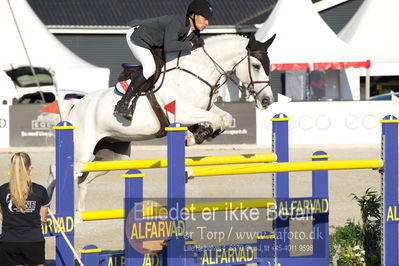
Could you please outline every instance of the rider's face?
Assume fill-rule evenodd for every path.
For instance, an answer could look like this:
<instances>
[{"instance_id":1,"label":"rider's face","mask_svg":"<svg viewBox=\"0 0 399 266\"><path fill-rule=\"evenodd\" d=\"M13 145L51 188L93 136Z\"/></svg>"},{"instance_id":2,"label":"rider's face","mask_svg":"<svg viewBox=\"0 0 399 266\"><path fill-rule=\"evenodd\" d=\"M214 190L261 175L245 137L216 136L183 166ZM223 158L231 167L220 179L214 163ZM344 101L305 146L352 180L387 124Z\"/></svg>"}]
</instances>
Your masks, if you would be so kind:
<instances>
[{"instance_id":1,"label":"rider's face","mask_svg":"<svg viewBox=\"0 0 399 266\"><path fill-rule=\"evenodd\" d=\"M201 15L196 14L194 17L195 22L197 27L200 31L204 30L208 25L209 24L209 20L203 16Z\"/></svg>"}]
</instances>

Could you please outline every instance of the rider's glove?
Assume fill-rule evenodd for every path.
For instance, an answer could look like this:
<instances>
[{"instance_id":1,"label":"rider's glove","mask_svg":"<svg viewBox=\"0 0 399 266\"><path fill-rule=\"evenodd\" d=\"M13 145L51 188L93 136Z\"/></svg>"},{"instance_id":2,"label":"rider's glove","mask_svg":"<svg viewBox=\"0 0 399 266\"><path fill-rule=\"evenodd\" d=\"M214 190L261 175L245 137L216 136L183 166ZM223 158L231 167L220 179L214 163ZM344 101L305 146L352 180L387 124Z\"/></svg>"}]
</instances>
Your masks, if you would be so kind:
<instances>
[{"instance_id":1,"label":"rider's glove","mask_svg":"<svg viewBox=\"0 0 399 266\"><path fill-rule=\"evenodd\" d=\"M197 36L191 41L192 47L194 49L204 46L202 45L204 45L204 41L201 37Z\"/></svg>"}]
</instances>

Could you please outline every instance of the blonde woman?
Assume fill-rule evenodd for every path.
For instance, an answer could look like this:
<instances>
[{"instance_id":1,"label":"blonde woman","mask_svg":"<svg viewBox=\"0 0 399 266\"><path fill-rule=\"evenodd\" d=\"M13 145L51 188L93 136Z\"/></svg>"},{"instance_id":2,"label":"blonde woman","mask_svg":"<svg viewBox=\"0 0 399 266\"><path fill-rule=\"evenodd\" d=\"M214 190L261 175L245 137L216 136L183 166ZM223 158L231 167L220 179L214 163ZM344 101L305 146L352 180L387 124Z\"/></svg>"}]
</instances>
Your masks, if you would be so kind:
<instances>
[{"instance_id":1,"label":"blonde woman","mask_svg":"<svg viewBox=\"0 0 399 266\"><path fill-rule=\"evenodd\" d=\"M44 265L45 258L44 251L45 244L41 229L41 224L45 223L50 200L44 187L31 181L30 174L32 169L31 160L28 154L23 152L19 152L14 154L11 159L10 182L0 186L0 211L3 217L2 229L2 233L0 237L0 265Z\"/></svg>"}]
</instances>

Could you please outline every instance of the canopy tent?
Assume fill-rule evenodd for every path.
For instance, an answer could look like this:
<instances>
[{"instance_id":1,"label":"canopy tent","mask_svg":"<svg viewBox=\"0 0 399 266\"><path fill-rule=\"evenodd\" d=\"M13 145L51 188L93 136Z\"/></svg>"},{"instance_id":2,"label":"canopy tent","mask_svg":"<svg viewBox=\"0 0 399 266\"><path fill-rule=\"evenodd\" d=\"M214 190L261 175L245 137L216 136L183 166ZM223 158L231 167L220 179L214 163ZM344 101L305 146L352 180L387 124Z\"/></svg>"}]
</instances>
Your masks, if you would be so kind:
<instances>
[{"instance_id":1,"label":"canopy tent","mask_svg":"<svg viewBox=\"0 0 399 266\"><path fill-rule=\"evenodd\" d=\"M0 36L2 36L2 41L0 44L0 70L4 71L13 68L21 66L29 66L29 62L24 48L23 43L25 44L27 52L34 67L44 67L50 69L54 72L57 86L59 90L74 90L88 92L108 87L110 69L95 66L85 61L66 48L58 39L51 34L32 10L26 0L0 0ZM23 42L19 36L18 28L22 36ZM16 16L14 21L13 13Z\"/></svg>"},{"instance_id":2,"label":"canopy tent","mask_svg":"<svg viewBox=\"0 0 399 266\"><path fill-rule=\"evenodd\" d=\"M372 62L397 63L399 62L399 27L399 1L395 0L383 0L377 1L369 0L365 0L356 13L343 29L339 32L338 36L344 41L354 48L355 48L369 56Z\"/></svg>"},{"instance_id":3,"label":"canopy tent","mask_svg":"<svg viewBox=\"0 0 399 266\"><path fill-rule=\"evenodd\" d=\"M371 76L399 75L399 0L365 0L356 13L343 29L339 32L338 37L347 43L353 48L359 50L370 58L372 65L369 70ZM362 75L365 75L364 71L360 71Z\"/></svg>"},{"instance_id":4,"label":"canopy tent","mask_svg":"<svg viewBox=\"0 0 399 266\"><path fill-rule=\"evenodd\" d=\"M353 49L337 37L316 11L311 0L279 0L269 17L262 26L256 33L257 40L264 41L271 37L275 33L277 34L276 39L269 49L269 55L271 63L271 71L276 70L286 70L327 69L340 69L352 67L358 68L363 67L369 67L370 63L365 55Z\"/></svg>"}]
</instances>

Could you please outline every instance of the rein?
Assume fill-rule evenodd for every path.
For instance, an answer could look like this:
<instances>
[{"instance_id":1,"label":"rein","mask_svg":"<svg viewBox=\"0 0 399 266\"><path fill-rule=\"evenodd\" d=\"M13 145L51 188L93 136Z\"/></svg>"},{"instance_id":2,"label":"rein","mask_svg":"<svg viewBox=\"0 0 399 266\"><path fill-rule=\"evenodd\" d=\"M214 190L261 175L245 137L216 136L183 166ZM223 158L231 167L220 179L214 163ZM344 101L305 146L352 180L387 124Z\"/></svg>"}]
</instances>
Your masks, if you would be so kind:
<instances>
[{"instance_id":1,"label":"rein","mask_svg":"<svg viewBox=\"0 0 399 266\"><path fill-rule=\"evenodd\" d=\"M235 72L236 67L247 58L248 60L248 69L249 73L250 81L245 89L248 90L249 94L253 96L253 97L257 97L266 87L270 85L270 81L253 81L250 65L250 55L255 54L268 53L265 51L252 51L248 50L247 54L240 60L236 63L230 71L225 71L210 55L206 50L204 46L201 46L204 52L212 62L220 75L216 81L214 85L211 84L203 78L191 71L181 67L179 65L182 51L179 52L176 65L175 67L162 71L165 73L174 70L179 70L183 71L192 75L210 87L210 92L209 97L210 97L207 109L209 111L212 105L212 100L213 96L217 94L220 87L222 86L229 80L232 82L242 91L242 86L235 81L232 77ZM264 82L265 86L257 92L253 89L255 84L259 84ZM220 84L219 82L224 75L226 78L224 82Z\"/></svg>"}]
</instances>

